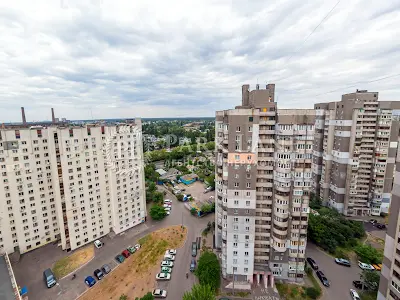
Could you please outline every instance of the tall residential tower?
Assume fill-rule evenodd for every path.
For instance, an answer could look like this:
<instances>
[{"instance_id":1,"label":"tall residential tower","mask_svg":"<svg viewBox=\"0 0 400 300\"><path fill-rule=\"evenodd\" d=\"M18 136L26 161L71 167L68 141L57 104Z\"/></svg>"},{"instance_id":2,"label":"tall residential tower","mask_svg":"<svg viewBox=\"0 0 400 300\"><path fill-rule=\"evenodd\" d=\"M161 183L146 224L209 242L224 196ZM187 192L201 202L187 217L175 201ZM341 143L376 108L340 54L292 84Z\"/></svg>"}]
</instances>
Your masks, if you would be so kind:
<instances>
[{"instance_id":1,"label":"tall residential tower","mask_svg":"<svg viewBox=\"0 0 400 300\"><path fill-rule=\"evenodd\" d=\"M312 173L311 169L315 114L313 110L277 110L277 104L274 100L275 84L268 84L265 89L260 89L258 84L255 90L249 91L249 85L242 86L242 105L230 110L218 111L216 116L216 246L221 250L222 272L225 278L252 283L261 281L267 286L273 285L274 277L296 281L303 279L310 193L312 182Z\"/></svg>"},{"instance_id":2,"label":"tall residential tower","mask_svg":"<svg viewBox=\"0 0 400 300\"><path fill-rule=\"evenodd\" d=\"M341 101L315 104L316 116L316 128L313 158L314 188L315 193L329 206L348 216L359 215L378 215L382 212L388 212L391 197L399 124L398 119L392 117L400 108L400 102L384 101L378 101L378 93L364 90L358 90L354 93L343 95Z\"/></svg>"}]
</instances>

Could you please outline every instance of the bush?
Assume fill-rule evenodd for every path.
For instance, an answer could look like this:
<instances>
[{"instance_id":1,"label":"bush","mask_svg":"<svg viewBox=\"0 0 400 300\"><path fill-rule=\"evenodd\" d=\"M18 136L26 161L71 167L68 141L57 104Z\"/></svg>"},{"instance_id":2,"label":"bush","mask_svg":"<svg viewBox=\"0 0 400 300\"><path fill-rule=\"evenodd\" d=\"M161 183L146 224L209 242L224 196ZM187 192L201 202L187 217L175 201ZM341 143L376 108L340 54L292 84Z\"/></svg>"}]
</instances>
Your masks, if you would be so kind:
<instances>
[{"instance_id":1,"label":"bush","mask_svg":"<svg viewBox=\"0 0 400 300\"><path fill-rule=\"evenodd\" d=\"M198 266L195 272L195 274L198 278L201 285L209 285L212 290L214 291L218 289L220 285L220 274L221 270L217 256L212 252L207 251L202 253L200 257L198 262Z\"/></svg>"},{"instance_id":2,"label":"bush","mask_svg":"<svg viewBox=\"0 0 400 300\"><path fill-rule=\"evenodd\" d=\"M349 257L349 256L347 252L342 249L340 249L340 248L336 250L336 257L341 258L347 259L348 261Z\"/></svg>"},{"instance_id":3,"label":"bush","mask_svg":"<svg viewBox=\"0 0 400 300\"><path fill-rule=\"evenodd\" d=\"M369 245L359 244L360 245L356 246L354 250L358 257L360 261L370 264L378 264L382 262L383 257L382 253L377 250Z\"/></svg>"},{"instance_id":4,"label":"bush","mask_svg":"<svg viewBox=\"0 0 400 300\"><path fill-rule=\"evenodd\" d=\"M185 197L181 194L177 194L179 195L176 195L177 200L179 201L183 201L183 197Z\"/></svg>"},{"instance_id":5,"label":"bush","mask_svg":"<svg viewBox=\"0 0 400 300\"><path fill-rule=\"evenodd\" d=\"M155 220L162 220L167 214L164 208L164 207L157 205L153 205L150 210L150 216Z\"/></svg>"},{"instance_id":6,"label":"bush","mask_svg":"<svg viewBox=\"0 0 400 300\"><path fill-rule=\"evenodd\" d=\"M317 289L313 287L307 287L306 290L306 295L312 299L318 299L318 297L319 297L321 293L320 290Z\"/></svg>"}]
</instances>

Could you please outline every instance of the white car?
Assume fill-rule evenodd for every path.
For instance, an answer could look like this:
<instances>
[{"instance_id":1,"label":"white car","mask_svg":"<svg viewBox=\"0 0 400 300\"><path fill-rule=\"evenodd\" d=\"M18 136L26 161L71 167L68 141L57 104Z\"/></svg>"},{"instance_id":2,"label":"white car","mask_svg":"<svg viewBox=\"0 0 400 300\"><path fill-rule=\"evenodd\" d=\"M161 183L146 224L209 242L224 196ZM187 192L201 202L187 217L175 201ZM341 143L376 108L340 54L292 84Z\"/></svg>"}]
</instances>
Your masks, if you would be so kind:
<instances>
[{"instance_id":1,"label":"white car","mask_svg":"<svg viewBox=\"0 0 400 300\"><path fill-rule=\"evenodd\" d=\"M165 214L170 215L170 211L169 210L165 212L167 213Z\"/></svg>"},{"instance_id":2,"label":"white car","mask_svg":"<svg viewBox=\"0 0 400 300\"><path fill-rule=\"evenodd\" d=\"M359 261L358 264L359 267L364 270L375 270L375 269L372 265L364 263Z\"/></svg>"},{"instance_id":3,"label":"white car","mask_svg":"<svg viewBox=\"0 0 400 300\"><path fill-rule=\"evenodd\" d=\"M351 289L350 290L350 294L353 300L360 300L360 298L358 294L355 290Z\"/></svg>"},{"instance_id":4,"label":"white car","mask_svg":"<svg viewBox=\"0 0 400 300\"><path fill-rule=\"evenodd\" d=\"M164 199L164 204L171 203L173 202L169 199Z\"/></svg>"},{"instance_id":5,"label":"white car","mask_svg":"<svg viewBox=\"0 0 400 300\"><path fill-rule=\"evenodd\" d=\"M137 251L138 250L142 247L141 246L140 244L136 244L134 247L135 247Z\"/></svg>"},{"instance_id":6,"label":"white car","mask_svg":"<svg viewBox=\"0 0 400 300\"><path fill-rule=\"evenodd\" d=\"M171 276L169 273L159 273L156 275L156 279L159 280L170 280Z\"/></svg>"},{"instance_id":7,"label":"white car","mask_svg":"<svg viewBox=\"0 0 400 300\"><path fill-rule=\"evenodd\" d=\"M171 211L171 207L164 207L165 211L170 212Z\"/></svg>"},{"instance_id":8,"label":"white car","mask_svg":"<svg viewBox=\"0 0 400 300\"><path fill-rule=\"evenodd\" d=\"M165 255L176 255L177 251L174 249L168 249L170 250L166 250Z\"/></svg>"},{"instance_id":9,"label":"white car","mask_svg":"<svg viewBox=\"0 0 400 300\"><path fill-rule=\"evenodd\" d=\"M161 263L161 267L173 267L174 263L171 261L163 260Z\"/></svg>"},{"instance_id":10,"label":"white car","mask_svg":"<svg viewBox=\"0 0 400 300\"><path fill-rule=\"evenodd\" d=\"M152 292L153 297L156 298L166 298L167 296L167 292L166 290L158 289L154 289Z\"/></svg>"},{"instance_id":11,"label":"white car","mask_svg":"<svg viewBox=\"0 0 400 300\"><path fill-rule=\"evenodd\" d=\"M100 248L104 245L103 244L100 240L98 240L94 241L94 243L95 247L99 249Z\"/></svg>"},{"instance_id":12,"label":"white car","mask_svg":"<svg viewBox=\"0 0 400 300\"><path fill-rule=\"evenodd\" d=\"M174 255L166 254L164 256L164 260L170 261L174 261L175 260L175 256Z\"/></svg>"},{"instance_id":13,"label":"white car","mask_svg":"<svg viewBox=\"0 0 400 300\"><path fill-rule=\"evenodd\" d=\"M168 204L164 204L163 207L166 208L171 208L172 205Z\"/></svg>"}]
</instances>

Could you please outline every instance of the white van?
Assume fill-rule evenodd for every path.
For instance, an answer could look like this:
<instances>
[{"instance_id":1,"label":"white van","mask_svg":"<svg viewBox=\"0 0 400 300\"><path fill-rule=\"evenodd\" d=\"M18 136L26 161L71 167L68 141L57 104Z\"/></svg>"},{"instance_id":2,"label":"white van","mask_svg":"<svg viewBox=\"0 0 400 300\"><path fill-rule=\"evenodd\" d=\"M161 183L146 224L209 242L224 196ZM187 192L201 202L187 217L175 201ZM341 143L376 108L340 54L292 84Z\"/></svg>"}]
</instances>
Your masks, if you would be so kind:
<instances>
[{"instance_id":1,"label":"white van","mask_svg":"<svg viewBox=\"0 0 400 300\"><path fill-rule=\"evenodd\" d=\"M94 241L94 243L95 247L99 249L100 248L104 245L103 244L100 240L98 240Z\"/></svg>"}]
</instances>

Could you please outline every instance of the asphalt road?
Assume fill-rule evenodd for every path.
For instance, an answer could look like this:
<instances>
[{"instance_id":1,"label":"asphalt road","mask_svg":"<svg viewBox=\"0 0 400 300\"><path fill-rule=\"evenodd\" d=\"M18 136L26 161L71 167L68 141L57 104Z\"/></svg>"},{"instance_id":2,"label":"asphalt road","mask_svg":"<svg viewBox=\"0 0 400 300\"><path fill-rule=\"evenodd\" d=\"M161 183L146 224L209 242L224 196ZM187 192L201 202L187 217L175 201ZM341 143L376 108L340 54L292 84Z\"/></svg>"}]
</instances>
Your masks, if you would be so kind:
<instances>
[{"instance_id":1,"label":"asphalt road","mask_svg":"<svg viewBox=\"0 0 400 300\"><path fill-rule=\"evenodd\" d=\"M201 236L201 232L206 226L208 221L214 221L214 213L204 218L198 218L191 216L189 211L184 207L183 203L177 201L175 196L168 192L166 198L173 200L173 206L171 214L163 220L159 222L152 221L150 217L146 223L137 226L123 233L112 238L106 237L101 240L106 244L100 249L95 249L95 258L83 267L76 271L76 279L72 280L70 276L60 280L58 286L48 289L46 288L42 277L42 273L44 269L51 267L54 262L67 254L55 245L48 245L23 255L19 263L13 265L14 271L18 284L22 286L27 286L29 299L38 300L74 300L88 288L84 282L84 278L89 275L93 276L93 271L98 268L107 263L113 268L118 265L115 261L114 257L128 246L137 243L137 240L151 232L163 227L182 224L182 219L184 224L188 229L187 240L183 248L178 249L171 280L167 282L158 282L159 288L165 288L168 292L168 299L174 300L181 299L185 291L190 290L196 279L192 273L186 280L186 272L189 272L189 268L191 259L191 243L197 236Z\"/></svg>"},{"instance_id":2,"label":"asphalt road","mask_svg":"<svg viewBox=\"0 0 400 300\"><path fill-rule=\"evenodd\" d=\"M338 265L334 262L334 258L330 256L324 252L320 250L313 244L309 242L307 245L306 253L307 257L311 257L315 260L318 265L320 270L322 271L330 282L330 286L328 289L321 284L323 292L323 297L320 299L329 300L347 300L347 299L351 300L349 289L353 288L352 283L353 280L360 280L361 269L358 267L357 262L353 261L351 268ZM320 283L319 279L316 275L314 270L314 275L318 282Z\"/></svg>"}]
</instances>

